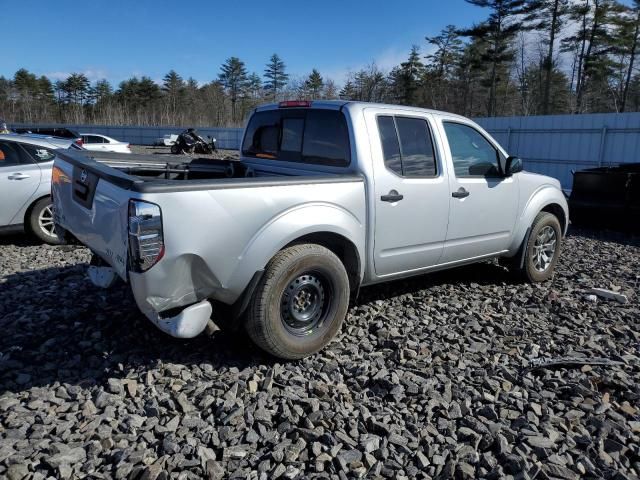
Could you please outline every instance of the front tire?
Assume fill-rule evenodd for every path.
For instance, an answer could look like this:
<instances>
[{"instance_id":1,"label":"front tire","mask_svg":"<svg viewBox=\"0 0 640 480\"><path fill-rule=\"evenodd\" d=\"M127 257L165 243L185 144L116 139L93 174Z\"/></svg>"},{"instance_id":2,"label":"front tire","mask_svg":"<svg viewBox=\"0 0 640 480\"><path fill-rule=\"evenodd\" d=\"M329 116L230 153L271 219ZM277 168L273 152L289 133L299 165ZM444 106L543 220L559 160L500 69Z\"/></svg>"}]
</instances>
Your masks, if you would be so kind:
<instances>
[{"instance_id":1,"label":"front tire","mask_svg":"<svg viewBox=\"0 0 640 480\"><path fill-rule=\"evenodd\" d=\"M53 215L53 205L50 197L44 197L36 202L32 207L29 214L28 225L30 232L40 240L45 243L53 245L57 245L62 243L56 234Z\"/></svg>"},{"instance_id":2,"label":"front tire","mask_svg":"<svg viewBox=\"0 0 640 480\"><path fill-rule=\"evenodd\" d=\"M534 220L529 238L526 246L523 270L522 272L526 280L532 283L542 282L550 279L553 275L560 253L562 234L562 229L558 218L553 214L546 212L540 212Z\"/></svg>"},{"instance_id":3,"label":"front tire","mask_svg":"<svg viewBox=\"0 0 640 480\"><path fill-rule=\"evenodd\" d=\"M333 338L339 330L348 308L350 290L348 277L344 266L338 257L327 248L314 244L300 244L282 250L270 261L249 305L245 327L248 334L255 344L274 356L290 360L299 359L317 352L326 346Z\"/></svg>"}]
</instances>

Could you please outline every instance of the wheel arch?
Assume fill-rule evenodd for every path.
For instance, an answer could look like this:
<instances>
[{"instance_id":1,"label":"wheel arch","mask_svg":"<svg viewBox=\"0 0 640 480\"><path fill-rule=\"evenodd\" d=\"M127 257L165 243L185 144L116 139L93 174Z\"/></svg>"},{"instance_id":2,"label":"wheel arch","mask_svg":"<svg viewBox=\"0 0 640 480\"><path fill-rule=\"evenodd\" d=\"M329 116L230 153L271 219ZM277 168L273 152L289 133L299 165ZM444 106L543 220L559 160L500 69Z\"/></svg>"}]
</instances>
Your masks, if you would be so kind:
<instances>
[{"instance_id":1,"label":"wheel arch","mask_svg":"<svg viewBox=\"0 0 640 480\"><path fill-rule=\"evenodd\" d=\"M362 278L362 266L359 252L355 244L343 235L334 232L326 231L319 231L308 234L299 237L283 247L283 249L296 244L310 243L320 245L326 248L335 254L341 261L345 267L349 279L350 287L352 292L357 292L359 288Z\"/></svg>"},{"instance_id":2,"label":"wheel arch","mask_svg":"<svg viewBox=\"0 0 640 480\"><path fill-rule=\"evenodd\" d=\"M550 213L557 217L560 223L562 230L563 236L565 235L567 230L568 224L567 225L568 220L565 211L562 206L557 203L549 203L543 207L540 211Z\"/></svg>"},{"instance_id":3,"label":"wheel arch","mask_svg":"<svg viewBox=\"0 0 640 480\"><path fill-rule=\"evenodd\" d=\"M558 217L561 224L563 236L566 234L568 223L568 206L565 198L561 190L550 185L544 185L531 194L518 220L514 233L507 257L512 257L518 253L523 243L527 240L533 221L538 214L543 211L550 213Z\"/></svg>"},{"instance_id":4,"label":"wheel arch","mask_svg":"<svg viewBox=\"0 0 640 480\"><path fill-rule=\"evenodd\" d=\"M356 293L364 276L365 246L365 227L353 213L339 206L333 204L315 203L297 207L272 219L259 229L243 250L236 268L225 282L228 290L237 292L232 302L243 302L257 282L255 276L260 276L269 262L278 252L294 244L313 243L323 246L338 256L346 267L352 291Z\"/></svg>"}]
</instances>

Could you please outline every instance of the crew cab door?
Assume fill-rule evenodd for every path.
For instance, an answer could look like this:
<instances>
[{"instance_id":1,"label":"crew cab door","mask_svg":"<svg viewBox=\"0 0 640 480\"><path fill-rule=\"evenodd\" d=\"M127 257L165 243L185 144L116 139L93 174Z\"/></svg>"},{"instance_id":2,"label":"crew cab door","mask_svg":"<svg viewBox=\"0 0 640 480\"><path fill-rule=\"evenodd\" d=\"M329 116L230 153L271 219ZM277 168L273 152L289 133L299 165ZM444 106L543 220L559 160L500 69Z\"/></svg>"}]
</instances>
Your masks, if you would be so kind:
<instances>
[{"instance_id":1,"label":"crew cab door","mask_svg":"<svg viewBox=\"0 0 640 480\"><path fill-rule=\"evenodd\" d=\"M497 146L474 125L457 119L448 120L444 117L440 125L446 144L447 160L449 172L450 202L448 230L441 263L447 263L487 256L505 251L509 245L517 217L519 196L517 176L505 178L502 174L505 157Z\"/></svg>"},{"instance_id":2,"label":"crew cab door","mask_svg":"<svg viewBox=\"0 0 640 480\"><path fill-rule=\"evenodd\" d=\"M442 253L447 227L449 203L449 186L443 171L438 145L433 134L432 117L428 114L405 113L399 114L395 111L383 109L367 108L364 113L369 134L373 168L374 188L374 267L377 276L385 276L425 268L437 264Z\"/></svg>"},{"instance_id":3,"label":"crew cab door","mask_svg":"<svg viewBox=\"0 0 640 480\"><path fill-rule=\"evenodd\" d=\"M41 169L27 154L17 142L0 141L0 226L5 226L13 224L19 224L23 222L23 218L15 218L17 214L36 192L40 184L41 178Z\"/></svg>"}]
</instances>

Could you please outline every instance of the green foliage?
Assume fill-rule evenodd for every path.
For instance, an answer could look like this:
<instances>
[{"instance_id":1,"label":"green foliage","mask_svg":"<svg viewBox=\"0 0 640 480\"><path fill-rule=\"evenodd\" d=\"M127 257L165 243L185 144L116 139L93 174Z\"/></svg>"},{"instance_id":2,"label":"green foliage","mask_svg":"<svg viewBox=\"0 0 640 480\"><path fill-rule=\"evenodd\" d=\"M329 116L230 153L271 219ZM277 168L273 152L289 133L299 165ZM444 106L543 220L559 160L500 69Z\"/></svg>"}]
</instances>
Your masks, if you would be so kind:
<instances>
[{"instance_id":1,"label":"green foliage","mask_svg":"<svg viewBox=\"0 0 640 480\"><path fill-rule=\"evenodd\" d=\"M266 80L264 84L264 88L271 100L276 101L279 95L286 85L289 76L286 72L286 66L283 60L275 53L274 53L269 60L264 71L264 76Z\"/></svg>"},{"instance_id":2,"label":"green foliage","mask_svg":"<svg viewBox=\"0 0 640 480\"><path fill-rule=\"evenodd\" d=\"M307 78L304 83L305 96L311 99L318 99L322 97L322 92L324 85L324 81L319 71L314 68Z\"/></svg>"}]
</instances>

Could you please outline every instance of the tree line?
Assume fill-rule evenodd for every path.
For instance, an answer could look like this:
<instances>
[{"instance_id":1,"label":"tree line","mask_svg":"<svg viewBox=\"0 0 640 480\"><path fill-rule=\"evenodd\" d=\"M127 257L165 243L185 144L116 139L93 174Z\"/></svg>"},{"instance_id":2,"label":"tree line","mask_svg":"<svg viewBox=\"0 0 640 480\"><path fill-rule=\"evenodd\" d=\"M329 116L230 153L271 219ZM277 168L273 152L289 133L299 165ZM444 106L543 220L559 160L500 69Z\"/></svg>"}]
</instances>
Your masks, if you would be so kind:
<instances>
[{"instance_id":1,"label":"tree line","mask_svg":"<svg viewBox=\"0 0 640 480\"><path fill-rule=\"evenodd\" d=\"M640 0L634 0L631 6L612 0L465 0L486 10L487 16L482 22L469 26L448 25L437 35L425 38L425 46L412 46L406 60L387 72L373 64L349 74L341 86L314 69L306 76L296 79L288 73L286 64L278 54L272 54L261 73L249 72L240 57L229 57L222 66L216 78L202 85L192 78L185 79L171 69L159 83L146 76L129 78L115 87L103 79L92 83L83 73L73 73L63 80L53 81L20 68L11 79L0 76L0 116L9 122L32 123L49 122L111 124L207 126L240 126L254 107L264 102L294 99L345 99L411 105L450 111L468 116L495 116L640 111L640 76L637 65L638 43L640 36Z\"/></svg>"}]
</instances>

